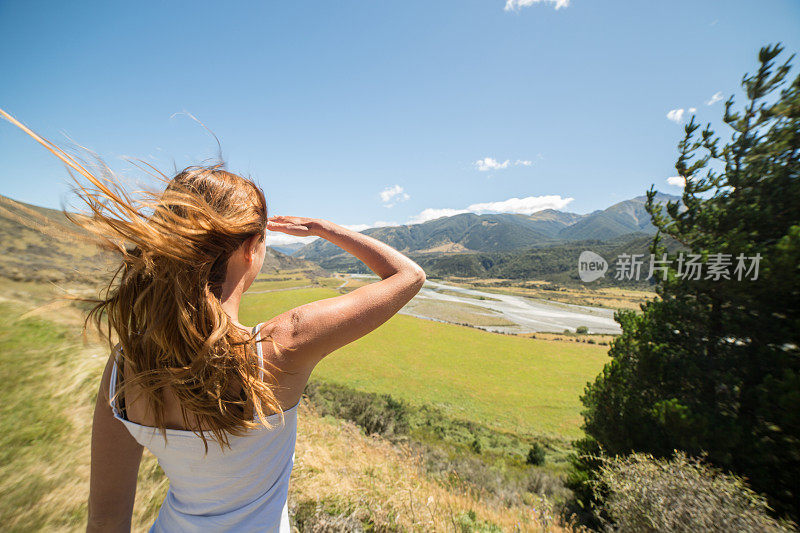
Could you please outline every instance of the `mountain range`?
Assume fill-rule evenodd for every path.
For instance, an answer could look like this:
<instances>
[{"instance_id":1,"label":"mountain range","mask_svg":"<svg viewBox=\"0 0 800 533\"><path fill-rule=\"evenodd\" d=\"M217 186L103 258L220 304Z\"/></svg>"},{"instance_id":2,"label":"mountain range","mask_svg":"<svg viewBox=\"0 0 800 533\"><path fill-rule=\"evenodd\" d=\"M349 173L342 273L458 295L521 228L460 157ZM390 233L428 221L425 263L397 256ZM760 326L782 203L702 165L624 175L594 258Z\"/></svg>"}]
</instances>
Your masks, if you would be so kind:
<instances>
[{"instance_id":1,"label":"mountain range","mask_svg":"<svg viewBox=\"0 0 800 533\"><path fill-rule=\"evenodd\" d=\"M486 252L508 252L527 248L552 245L577 241L608 241L632 234L655 234L655 229L645 208L646 196L639 196L616 204L607 208L583 215L549 209L528 215L503 213L478 215L473 213L465 213L410 225L370 228L361 232L388 244L403 253L426 254L442 254ZM340 248L325 240L320 238L291 253L293 257L314 261L336 262L338 255L349 255ZM680 197L659 192L655 197L656 202L679 201Z\"/></svg>"},{"instance_id":2,"label":"mountain range","mask_svg":"<svg viewBox=\"0 0 800 533\"><path fill-rule=\"evenodd\" d=\"M362 232L395 247L416 261L433 277L460 276L546 279L558 282L570 282L577 255L586 245L599 252L644 251L655 230L644 207L647 198L640 196L585 215L547 209L530 215L504 213L480 215L469 213L435 219L421 224L366 229ZM0 276L21 280L58 282L70 280L94 283L110 274L118 264L118 259L85 242L83 230L67 219L61 211L18 202L0 194ZM365 272L369 271L359 260L324 239L318 239L289 254L268 245L262 273L296 268L322 275L324 271ZM656 201L679 200L677 196L658 194Z\"/></svg>"}]
</instances>

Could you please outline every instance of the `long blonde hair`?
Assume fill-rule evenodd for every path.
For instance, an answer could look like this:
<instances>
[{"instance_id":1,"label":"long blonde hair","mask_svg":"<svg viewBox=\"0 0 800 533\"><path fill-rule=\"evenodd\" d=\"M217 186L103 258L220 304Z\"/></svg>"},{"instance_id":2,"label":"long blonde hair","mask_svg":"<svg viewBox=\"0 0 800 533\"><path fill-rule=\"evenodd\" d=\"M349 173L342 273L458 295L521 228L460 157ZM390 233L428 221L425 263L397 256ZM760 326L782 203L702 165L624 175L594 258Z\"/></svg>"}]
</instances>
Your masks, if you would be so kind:
<instances>
[{"instance_id":1,"label":"long blonde hair","mask_svg":"<svg viewBox=\"0 0 800 533\"><path fill-rule=\"evenodd\" d=\"M104 313L107 318L107 340L113 350L112 330L116 332L120 343L124 378L118 389L117 396L134 386L139 388L166 440L164 391L170 389L178 400L185 425L189 428L188 413L194 415L198 427L191 429L202 438L207 452L206 431L210 431L221 447L230 446L228 435L242 435L261 424L269 426L265 411L283 413L273 390L277 387L274 367L267 368L258 361L254 337L233 325L220 300L229 256L249 238L259 235L262 243L268 216L265 194L253 181L224 170L222 163L186 167L171 179L157 171L156 177L167 184L163 191L142 191L143 199L132 198L101 159L101 178L88 171L86 166L0 109L0 114L30 135L65 163L79 188L74 190L92 212L89 216L62 211L67 218L88 231L90 241L120 257L120 263L101 298L69 298L94 303L84 322L84 329L92 318L101 334ZM72 171L87 179L95 187L84 186ZM267 333L276 351L281 345Z\"/></svg>"}]
</instances>

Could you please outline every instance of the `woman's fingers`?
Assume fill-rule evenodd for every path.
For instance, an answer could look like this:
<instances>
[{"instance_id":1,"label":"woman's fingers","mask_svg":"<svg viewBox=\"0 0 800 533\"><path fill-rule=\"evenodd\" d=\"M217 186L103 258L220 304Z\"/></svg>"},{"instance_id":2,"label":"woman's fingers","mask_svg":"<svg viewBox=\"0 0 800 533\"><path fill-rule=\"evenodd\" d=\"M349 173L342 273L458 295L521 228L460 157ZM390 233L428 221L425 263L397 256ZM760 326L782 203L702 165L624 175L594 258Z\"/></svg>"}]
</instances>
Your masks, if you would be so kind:
<instances>
[{"instance_id":1,"label":"woman's fingers","mask_svg":"<svg viewBox=\"0 0 800 533\"><path fill-rule=\"evenodd\" d=\"M267 229L275 231L280 231L291 235L300 236L307 236L311 235L311 228L317 219L295 216L276 215L267 219Z\"/></svg>"},{"instance_id":2,"label":"woman's fingers","mask_svg":"<svg viewBox=\"0 0 800 533\"><path fill-rule=\"evenodd\" d=\"M291 223L273 222L268 222L268 229L281 232L299 235L300 234L305 234L309 232L309 229L305 226Z\"/></svg>"}]
</instances>

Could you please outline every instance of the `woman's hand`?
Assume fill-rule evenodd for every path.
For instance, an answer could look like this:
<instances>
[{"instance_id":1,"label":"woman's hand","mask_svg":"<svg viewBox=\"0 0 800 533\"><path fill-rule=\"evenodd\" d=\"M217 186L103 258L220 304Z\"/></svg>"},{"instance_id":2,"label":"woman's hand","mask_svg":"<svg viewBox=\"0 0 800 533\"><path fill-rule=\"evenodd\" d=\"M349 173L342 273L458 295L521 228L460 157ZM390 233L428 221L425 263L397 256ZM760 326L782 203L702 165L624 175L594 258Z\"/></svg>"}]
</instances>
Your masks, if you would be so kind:
<instances>
[{"instance_id":1,"label":"woman's hand","mask_svg":"<svg viewBox=\"0 0 800 533\"><path fill-rule=\"evenodd\" d=\"M322 226L321 221L313 218L293 216L279 216L281 215L268 218L267 225L267 229L271 231L282 232L290 235L304 237L317 235L316 231Z\"/></svg>"}]
</instances>

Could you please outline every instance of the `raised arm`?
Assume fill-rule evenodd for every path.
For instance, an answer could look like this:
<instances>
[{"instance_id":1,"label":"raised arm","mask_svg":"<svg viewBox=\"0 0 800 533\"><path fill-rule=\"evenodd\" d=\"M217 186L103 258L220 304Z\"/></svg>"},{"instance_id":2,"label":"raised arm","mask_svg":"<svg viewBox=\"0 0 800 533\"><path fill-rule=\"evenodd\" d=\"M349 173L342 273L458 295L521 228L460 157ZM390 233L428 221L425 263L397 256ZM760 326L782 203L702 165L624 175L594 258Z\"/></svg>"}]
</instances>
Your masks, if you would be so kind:
<instances>
[{"instance_id":1,"label":"raised arm","mask_svg":"<svg viewBox=\"0 0 800 533\"><path fill-rule=\"evenodd\" d=\"M358 288L346 294L304 304L276 317L275 323L286 325L282 329L285 336L277 341L292 347L291 357L294 362L307 369L312 368L324 357L337 349L354 341L374 330L394 315L419 292L426 279L424 270L412 260L390 246L376 239L325 220L296 217L274 217L267 228L276 231L281 231L295 235L315 235L325 239L345 250L364 262L382 280Z\"/></svg>"}]
</instances>

